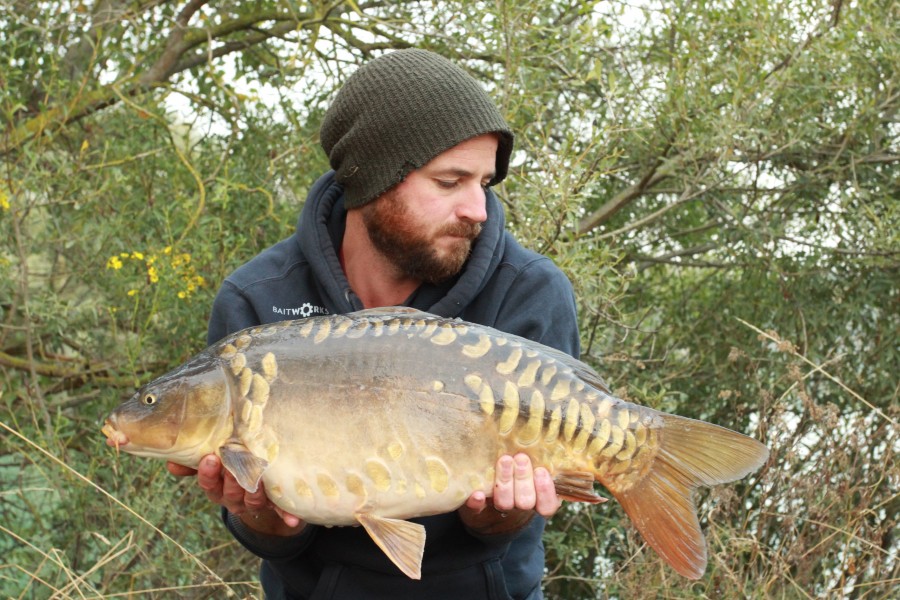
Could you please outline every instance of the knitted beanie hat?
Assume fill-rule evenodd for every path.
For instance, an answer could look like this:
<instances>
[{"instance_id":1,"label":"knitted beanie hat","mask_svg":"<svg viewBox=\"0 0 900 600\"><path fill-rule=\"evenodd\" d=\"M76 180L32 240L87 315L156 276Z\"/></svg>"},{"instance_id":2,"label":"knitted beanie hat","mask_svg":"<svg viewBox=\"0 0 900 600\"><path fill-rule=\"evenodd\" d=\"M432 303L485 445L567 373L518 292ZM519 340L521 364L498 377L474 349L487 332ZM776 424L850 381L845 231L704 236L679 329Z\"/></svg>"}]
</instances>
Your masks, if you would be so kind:
<instances>
[{"instance_id":1,"label":"knitted beanie hat","mask_svg":"<svg viewBox=\"0 0 900 600\"><path fill-rule=\"evenodd\" d=\"M419 49L407 49L385 54L367 63L351 75L342 87L326 113L320 131L321 143L336 174L336 181L344 186L345 206L350 209L370 202L405 178L410 172L423 166L439 154L472 137L495 131L500 135L492 186L506 178L514 137L493 101L479 83L461 68L440 55Z\"/></svg>"}]
</instances>

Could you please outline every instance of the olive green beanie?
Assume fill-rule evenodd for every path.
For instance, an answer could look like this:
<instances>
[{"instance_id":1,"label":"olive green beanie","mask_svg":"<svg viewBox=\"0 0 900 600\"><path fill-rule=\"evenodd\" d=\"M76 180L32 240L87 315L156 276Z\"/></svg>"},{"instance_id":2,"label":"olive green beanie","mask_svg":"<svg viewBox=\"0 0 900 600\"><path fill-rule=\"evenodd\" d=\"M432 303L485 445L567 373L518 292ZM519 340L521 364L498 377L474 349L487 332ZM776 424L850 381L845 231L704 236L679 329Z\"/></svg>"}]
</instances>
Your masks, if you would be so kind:
<instances>
[{"instance_id":1,"label":"olive green beanie","mask_svg":"<svg viewBox=\"0 0 900 600\"><path fill-rule=\"evenodd\" d=\"M506 177L514 137L493 101L479 83L461 68L438 54L418 49L407 49L385 54L367 63L351 75L342 87L326 113L320 131L321 143L336 174L336 180L344 187L346 208L353 208L369 202L403 180L408 173L423 166L439 154L472 137L491 132L500 134L492 186Z\"/></svg>"}]
</instances>

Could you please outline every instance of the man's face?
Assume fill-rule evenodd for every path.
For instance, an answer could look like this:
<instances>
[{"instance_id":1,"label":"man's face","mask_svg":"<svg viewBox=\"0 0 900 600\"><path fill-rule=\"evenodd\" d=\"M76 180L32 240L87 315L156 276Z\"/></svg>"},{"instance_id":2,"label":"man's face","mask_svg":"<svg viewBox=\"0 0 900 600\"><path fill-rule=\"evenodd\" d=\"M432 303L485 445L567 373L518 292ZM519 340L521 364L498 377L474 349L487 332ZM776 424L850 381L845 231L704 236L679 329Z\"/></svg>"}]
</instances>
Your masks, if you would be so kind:
<instances>
[{"instance_id":1,"label":"man's face","mask_svg":"<svg viewBox=\"0 0 900 600\"><path fill-rule=\"evenodd\" d=\"M431 283L439 283L459 273L486 218L486 199L484 187L493 177L498 143L496 135L486 134L465 141L437 156L423 167L409 174L404 181L361 209L364 223L375 248L393 263L403 275Z\"/></svg>"}]
</instances>

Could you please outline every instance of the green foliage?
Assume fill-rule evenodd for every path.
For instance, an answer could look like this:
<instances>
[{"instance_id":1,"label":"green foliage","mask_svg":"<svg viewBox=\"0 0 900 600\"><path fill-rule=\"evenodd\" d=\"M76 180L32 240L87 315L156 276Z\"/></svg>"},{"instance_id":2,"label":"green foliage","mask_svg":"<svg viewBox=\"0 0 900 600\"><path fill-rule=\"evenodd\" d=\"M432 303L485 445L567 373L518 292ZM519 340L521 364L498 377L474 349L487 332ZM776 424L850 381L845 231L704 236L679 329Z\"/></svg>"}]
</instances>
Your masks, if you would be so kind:
<instances>
[{"instance_id":1,"label":"green foliage","mask_svg":"<svg viewBox=\"0 0 900 600\"><path fill-rule=\"evenodd\" d=\"M191 481L175 481L158 463L114 454L98 433L103 417L137 385L200 350L215 289L233 268L292 231L306 190L328 166L316 140L319 122L333 92L357 65L391 47L426 46L458 61L486 84L518 134L511 175L501 187L511 229L525 244L553 257L574 282L580 305L584 355L624 398L748 432L767 442L773 456L760 473L699 496L700 517L709 541L710 567L697 583L680 579L645 547L617 505L569 506L554 518L545 538L548 554L545 594L550 598L640 597L887 598L896 590L900 472L897 468L900 268L898 13L896 3L823 1L631 3L557 0L336 2L300 3L270 0L238 3L1 2L0 7L0 365L0 596L82 598L141 592L152 597L222 597L225 584L241 596L258 594L254 563L225 533L214 510Z\"/></svg>"}]
</instances>

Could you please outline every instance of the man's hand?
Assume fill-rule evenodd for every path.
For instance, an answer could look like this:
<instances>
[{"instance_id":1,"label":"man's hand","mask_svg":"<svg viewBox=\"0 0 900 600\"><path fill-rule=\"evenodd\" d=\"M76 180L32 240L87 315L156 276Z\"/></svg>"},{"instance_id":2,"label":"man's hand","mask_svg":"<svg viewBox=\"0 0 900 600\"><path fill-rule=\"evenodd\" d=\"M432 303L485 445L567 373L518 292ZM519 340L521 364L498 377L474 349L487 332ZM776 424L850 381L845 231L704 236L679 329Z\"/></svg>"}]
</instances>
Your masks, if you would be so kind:
<instances>
[{"instance_id":1,"label":"man's hand","mask_svg":"<svg viewBox=\"0 0 900 600\"><path fill-rule=\"evenodd\" d=\"M232 474L223 469L219 458L213 453L202 458L197 470L171 462L166 463L169 472L177 476L197 476L197 483L211 502L224 506L230 513L238 515L246 526L261 533L286 536L299 533L305 525L299 518L284 511L272 504L266 495L261 481L257 492L248 492L241 487Z\"/></svg>"},{"instance_id":2,"label":"man's hand","mask_svg":"<svg viewBox=\"0 0 900 600\"><path fill-rule=\"evenodd\" d=\"M504 455L499 458L496 465L493 495L490 500L480 491L473 493L463 507L459 509L461 519L470 529L483 534L508 533L524 527L536 512L545 517L550 517L560 508L561 502L557 495L553 481L548 471L544 467L533 468L530 458L526 454L520 453L514 456Z\"/></svg>"}]
</instances>

